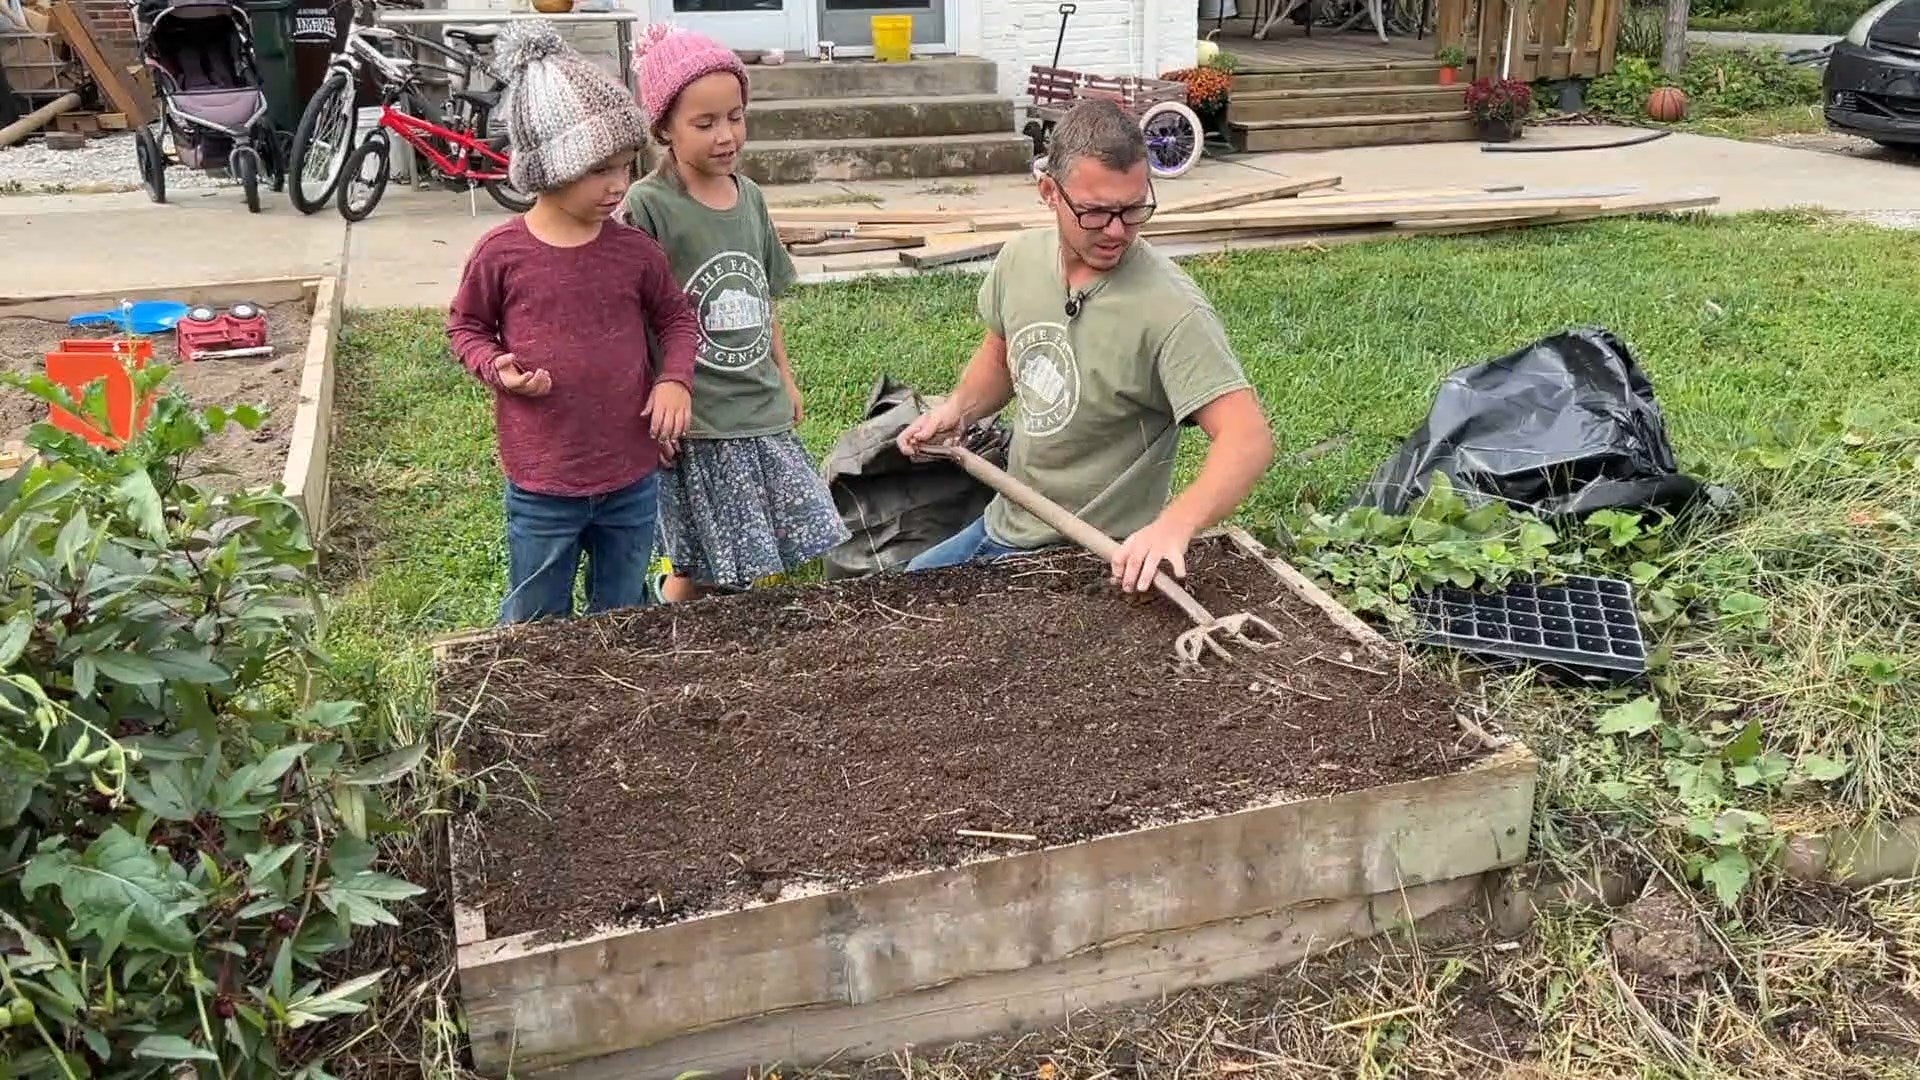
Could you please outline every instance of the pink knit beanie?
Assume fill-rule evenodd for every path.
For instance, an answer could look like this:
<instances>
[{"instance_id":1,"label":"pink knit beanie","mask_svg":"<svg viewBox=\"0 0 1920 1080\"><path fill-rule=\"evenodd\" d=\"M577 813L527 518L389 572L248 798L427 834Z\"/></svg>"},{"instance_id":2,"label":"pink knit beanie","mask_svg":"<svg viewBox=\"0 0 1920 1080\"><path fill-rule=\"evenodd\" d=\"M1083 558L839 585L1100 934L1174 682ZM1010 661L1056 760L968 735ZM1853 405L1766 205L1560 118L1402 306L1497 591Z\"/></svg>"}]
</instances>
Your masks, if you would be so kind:
<instances>
[{"instance_id":1,"label":"pink knit beanie","mask_svg":"<svg viewBox=\"0 0 1920 1080\"><path fill-rule=\"evenodd\" d=\"M733 51L704 35L664 24L653 24L646 28L633 45L632 67L640 89L641 103L651 125L657 126L665 121L678 95L691 83L709 74L723 71L733 73L740 82L743 104L748 96L748 75L742 62Z\"/></svg>"}]
</instances>

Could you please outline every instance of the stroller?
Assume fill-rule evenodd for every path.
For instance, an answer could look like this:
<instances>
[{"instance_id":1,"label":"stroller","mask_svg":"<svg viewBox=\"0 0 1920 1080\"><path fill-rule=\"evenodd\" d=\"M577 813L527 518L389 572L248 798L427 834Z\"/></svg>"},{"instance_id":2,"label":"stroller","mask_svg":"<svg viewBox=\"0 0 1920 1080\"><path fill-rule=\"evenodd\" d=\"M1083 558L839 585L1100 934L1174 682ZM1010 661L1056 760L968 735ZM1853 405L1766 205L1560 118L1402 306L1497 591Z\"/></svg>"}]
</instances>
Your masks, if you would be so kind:
<instances>
[{"instance_id":1,"label":"stroller","mask_svg":"<svg viewBox=\"0 0 1920 1080\"><path fill-rule=\"evenodd\" d=\"M268 104L255 57L251 20L239 0L131 0L139 51L154 83L160 108L152 125L136 128L136 148L142 183L155 203L166 200L164 139L170 138L172 152L182 166L213 172L224 171L242 186L249 211L260 210L259 186L263 175L275 192L285 185L285 154L268 114Z\"/></svg>"}]
</instances>

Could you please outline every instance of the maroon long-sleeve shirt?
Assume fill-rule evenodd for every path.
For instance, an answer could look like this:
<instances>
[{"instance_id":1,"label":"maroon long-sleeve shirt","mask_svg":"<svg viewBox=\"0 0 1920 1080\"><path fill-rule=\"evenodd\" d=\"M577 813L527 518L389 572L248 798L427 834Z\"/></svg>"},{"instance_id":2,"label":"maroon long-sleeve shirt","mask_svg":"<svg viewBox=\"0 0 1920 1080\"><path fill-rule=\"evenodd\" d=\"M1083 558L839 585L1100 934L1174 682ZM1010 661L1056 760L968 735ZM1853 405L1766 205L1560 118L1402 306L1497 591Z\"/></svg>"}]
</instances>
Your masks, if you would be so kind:
<instances>
[{"instance_id":1,"label":"maroon long-sleeve shirt","mask_svg":"<svg viewBox=\"0 0 1920 1080\"><path fill-rule=\"evenodd\" d=\"M518 217L488 232L473 248L449 312L448 330L454 352L469 370L494 390L500 459L507 477L518 487L536 493L565 496L601 495L636 483L659 468L659 449L643 413L655 381L673 381L691 389L700 326L660 246L645 233L609 221L592 242L569 249L539 241ZM548 370L553 387L545 397L526 397L502 389L494 361L502 353L512 353L521 371ZM649 329L658 345L658 357L650 354Z\"/></svg>"}]
</instances>

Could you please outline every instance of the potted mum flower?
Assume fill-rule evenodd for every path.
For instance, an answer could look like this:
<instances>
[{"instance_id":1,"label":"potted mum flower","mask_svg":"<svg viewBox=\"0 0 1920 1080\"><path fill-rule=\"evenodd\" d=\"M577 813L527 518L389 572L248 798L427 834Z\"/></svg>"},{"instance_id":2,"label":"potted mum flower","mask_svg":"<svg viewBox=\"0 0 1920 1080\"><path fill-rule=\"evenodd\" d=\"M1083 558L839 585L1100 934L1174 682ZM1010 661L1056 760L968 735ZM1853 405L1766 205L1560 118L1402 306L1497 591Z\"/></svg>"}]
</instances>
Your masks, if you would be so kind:
<instances>
[{"instance_id":1,"label":"potted mum flower","mask_svg":"<svg viewBox=\"0 0 1920 1080\"><path fill-rule=\"evenodd\" d=\"M1227 72L1211 65L1167 72L1162 78L1183 83L1187 89L1187 103L1206 130L1222 133L1226 131L1226 115L1232 79Z\"/></svg>"},{"instance_id":2,"label":"potted mum flower","mask_svg":"<svg viewBox=\"0 0 1920 1080\"><path fill-rule=\"evenodd\" d=\"M1484 77L1473 81L1466 93L1466 105L1475 122L1477 137L1488 142L1508 142L1520 137L1523 125L1532 108L1532 88L1527 82L1513 79L1493 79Z\"/></svg>"}]
</instances>

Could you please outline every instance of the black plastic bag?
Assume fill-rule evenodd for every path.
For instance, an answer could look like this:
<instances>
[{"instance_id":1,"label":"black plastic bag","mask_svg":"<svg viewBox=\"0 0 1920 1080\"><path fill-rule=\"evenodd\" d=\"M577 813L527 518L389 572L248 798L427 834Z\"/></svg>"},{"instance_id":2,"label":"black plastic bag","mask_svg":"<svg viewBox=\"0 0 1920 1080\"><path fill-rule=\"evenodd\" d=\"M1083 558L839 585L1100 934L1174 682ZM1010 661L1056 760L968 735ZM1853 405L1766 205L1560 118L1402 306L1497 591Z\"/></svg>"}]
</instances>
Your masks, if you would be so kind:
<instances>
[{"instance_id":1,"label":"black plastic bag","mask_svg":"<svg viewBox=\"0 0 1920 1080\"><path fill-rule=\"evenodd\" d=\"M1443 472L1468 500L1499 499L1545 516L1582 516L1603 509L1656 509L1675 513L1700 493L1701 483L1680 473L1652 386L1623 342L1606 329L1590 328L1556 334L1506 356L1451 372L1443 381L1425 422L1375 474L1353 503L1403 515L1427 492L1430 476Z\"/></svg>"},{"instance_id":2,"label":"black plastic bag","mask_svg":"<svg viewBox=\"0 0 1920 1080\"><path fill-rule=\"evenodd\" d=\"M821 466L840 516L853 536L824 556L825 575L830 581L902 568L915 556L955 534L982 514L994 493L949 461L914 462L898 451L897 435L926 411L922 399L910 388L882 375L872 390L863 422L842 435ZM1009 433L998 421L976 423L964 439L971 450L1004 469Z\"/></svg>"}]
</instances>

